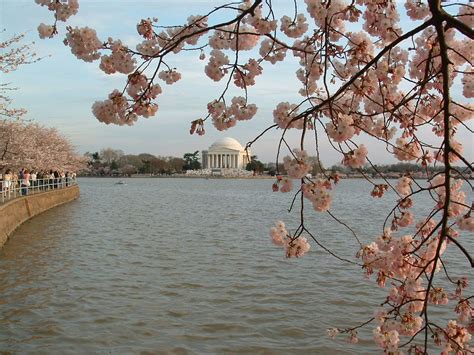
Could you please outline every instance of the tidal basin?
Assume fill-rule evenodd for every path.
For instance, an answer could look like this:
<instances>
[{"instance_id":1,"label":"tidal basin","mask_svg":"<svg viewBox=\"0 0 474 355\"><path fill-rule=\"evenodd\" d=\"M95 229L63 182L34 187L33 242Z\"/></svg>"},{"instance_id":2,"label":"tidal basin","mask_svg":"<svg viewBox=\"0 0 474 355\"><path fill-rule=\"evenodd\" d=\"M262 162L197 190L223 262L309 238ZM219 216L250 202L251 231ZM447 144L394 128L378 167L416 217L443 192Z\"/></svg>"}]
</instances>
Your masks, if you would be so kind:
<instances>
[{"instance_id":1,"label":"tidal basin","mask_svg":"<svg viewBox=\"0 0 474 355\"><path fill-rule=\"evenodd\" d=\"M271 180L239 179L125 179L126 185L116 185L118 179L80 178L81 197L77 200L44 213L19 226L0 252L0 353L140 353L147 354L176 353L329 354L378 353L371 336L371 327L359 332L360 344L349 344L345 335L333 340L325 335L328 327L352 327L367 320L384 300L385 292L374 287L375 281L366 279L360 267L343 263L324 252L312 242L309 254L299 259L286 259L282 250L271 243L268 232L275 221L281 219L293 230L298 224L293 218L300 212L286 213L293 194L271 193ZM364 243L371 242L380 230L385 214L393 206L385 200L369 198L370 187L362 180L343 180L334 191L334 214L352 225ZM307 221L322 243L342 257L353 259L359 247L348 230L337 224L326 214L317 214L308 208ZM466 270L466 260L456 251L447 261L458 277ZM413 208L424 210L426 203L422 201ZM472 233L466 245L472 250Z\"/></svg>"}]
</instances>

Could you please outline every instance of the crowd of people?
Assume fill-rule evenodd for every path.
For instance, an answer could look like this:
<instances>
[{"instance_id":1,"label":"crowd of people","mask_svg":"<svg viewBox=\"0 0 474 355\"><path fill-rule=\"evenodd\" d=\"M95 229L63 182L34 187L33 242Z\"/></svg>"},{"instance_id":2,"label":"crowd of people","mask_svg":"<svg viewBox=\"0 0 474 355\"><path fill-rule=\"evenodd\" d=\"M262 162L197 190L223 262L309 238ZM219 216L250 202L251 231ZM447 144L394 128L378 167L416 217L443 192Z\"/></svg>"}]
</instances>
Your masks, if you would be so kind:
<instances>
[{"instance_id":1,"label":"crowd of people","mask_svg":"<svg viewBox=\"0 0 474 355\"><path fill-rule=\"evenodd\" d=\"M0 173L0 190L3 194L7 194L18 191L23 196L28 194L31 189L37 191L45 191L69 186L75 182L76 178L76 173L72 172L66 172L54 170L37 170L33 169L31 170L24 168L17 172L7 169L2 173Z\"/></svg>"}]
</instances>

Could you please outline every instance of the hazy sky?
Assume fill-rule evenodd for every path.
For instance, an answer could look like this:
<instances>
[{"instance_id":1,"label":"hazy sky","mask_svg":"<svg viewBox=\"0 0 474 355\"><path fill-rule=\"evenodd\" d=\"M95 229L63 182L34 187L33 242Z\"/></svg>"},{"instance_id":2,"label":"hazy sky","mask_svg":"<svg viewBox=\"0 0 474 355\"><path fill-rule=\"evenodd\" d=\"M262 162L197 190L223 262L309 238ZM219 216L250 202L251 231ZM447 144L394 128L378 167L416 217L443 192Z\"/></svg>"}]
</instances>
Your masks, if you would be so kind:
<instances>
[{"instance_id":1,"label":"hazy sky","mask_svg":"<svg viewBox=\"0 0 474 355\"><path fill-rule=\"evenodd\" d=\"M0 0L1 27L7 29L1 36L3 40L15 34L26 32L26 43L34 42L33 51L44 57L40 62L22 67L17 71L3 76L1 82L9 82L19 89L10 95L14 100L14 107L25 107L28 111L27 117L48 126L54 126L70 138L81 153L110 147L134 154L145 152L165 156L169 155L180 156L186 152L205 149L219 137L232 136L244 144L273 122L272 111L280 101L298 102L300 96L296 94L300 86L294 74L297 68L291 54L286 55L291 59L276 66L264 62L264 74L257 78L257 85L249 89L249 102L259 105L258 113L251 121L238 122L236 127L224 132L217 131L210 122L206 124L206 135L202 137L189 134L190 121L204 116L207 112L206 105L220 94L225 82L213 83L204 73L205 61L198 61L199 52L182 53L169 59L168 63L182 73L182 80L171 86L159 82L165 92L158 98L159 110L155 117L148 119L141 118L133 127L108 126L97 121L90 110L94 101L103 100L114 89L122 90L126 78L122 75L106 75L98 69L98 62L88 63L77 60L62 42L62 36L47 40L39 40L36 29L40 22L52 24L52 13L36 5L33 0ZM108 37L120 38L133 49L140 39L135 29L141 18L158 17L161 25L182 24L189 15L203 14L222 1L182 0L80 0L79 14L70 18L68 24L72 26L89 26L95 28L100 39L104 40ZM275 131L266 135L252 147L252 152L264 161L274 161L279 134ZM367 144L373 148L370 152L375 163L394 162L381 146ZM327 143L322 142L321 149L324 164L329 165L340 161L340 157L331 151ZM472 142L467 134L462 134L469 161L474 157ZM276 2L279 19L285 12L283 6L287 1ZM59 23L60 34L65 32L64 23ZM310 155L314 155L314 143L311 147ZM297 136L293 134L292 142L297 142Z\"/></svg>"}]
</instances>

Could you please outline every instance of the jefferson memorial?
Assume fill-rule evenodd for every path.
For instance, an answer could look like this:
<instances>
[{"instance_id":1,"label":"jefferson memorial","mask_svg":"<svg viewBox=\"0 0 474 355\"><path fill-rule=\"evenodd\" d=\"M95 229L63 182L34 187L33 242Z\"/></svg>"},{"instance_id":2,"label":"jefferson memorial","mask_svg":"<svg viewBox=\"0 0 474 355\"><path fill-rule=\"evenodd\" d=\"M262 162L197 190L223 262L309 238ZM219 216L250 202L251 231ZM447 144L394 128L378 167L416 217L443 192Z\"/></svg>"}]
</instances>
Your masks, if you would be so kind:
<instances>
[{"instance_id":1,"label":"jefferson memorial","mask_svg":"<svg viewBox=\"0 0 474 355\"><path fill-rule=\"evenodd\" d=\"M201 156L202 164L202 168L215 170L219 169L222 171L235 169L236 170L244 170L249 162L251 154L250 148L247 153L238 141L230 137L226 137L218 140L211 145L208 150L203 150Z\"/></svg>"}]
</instances>

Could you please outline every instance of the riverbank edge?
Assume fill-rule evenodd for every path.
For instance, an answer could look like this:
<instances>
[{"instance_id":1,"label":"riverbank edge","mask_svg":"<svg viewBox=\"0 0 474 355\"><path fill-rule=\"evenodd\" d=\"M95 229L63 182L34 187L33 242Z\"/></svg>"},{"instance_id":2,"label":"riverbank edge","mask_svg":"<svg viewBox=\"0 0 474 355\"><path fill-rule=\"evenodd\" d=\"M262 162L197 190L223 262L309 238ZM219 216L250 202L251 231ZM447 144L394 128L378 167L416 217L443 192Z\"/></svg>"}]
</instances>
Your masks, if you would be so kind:
<instances>
[{"instance_id":1,"label":"riverbank edge","mask_svg":"<svg viewBox=\"0 0 474 355\"><path fill-rule=\"evenodd\" d=\"M2 248L9 238L12 233L22 224L33 217L38 215L48 210L72 201L78 198L80 194L80 190L78 185L74 185L63 189L54 190L21 197L12 200L0 206L0 248Z\"/></svg>"}]
</instances>

